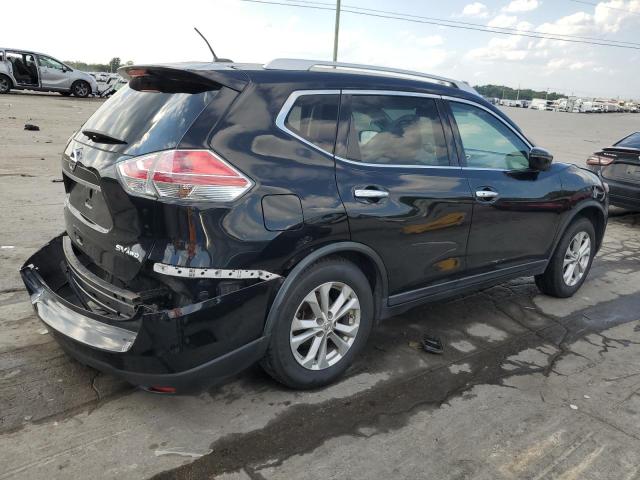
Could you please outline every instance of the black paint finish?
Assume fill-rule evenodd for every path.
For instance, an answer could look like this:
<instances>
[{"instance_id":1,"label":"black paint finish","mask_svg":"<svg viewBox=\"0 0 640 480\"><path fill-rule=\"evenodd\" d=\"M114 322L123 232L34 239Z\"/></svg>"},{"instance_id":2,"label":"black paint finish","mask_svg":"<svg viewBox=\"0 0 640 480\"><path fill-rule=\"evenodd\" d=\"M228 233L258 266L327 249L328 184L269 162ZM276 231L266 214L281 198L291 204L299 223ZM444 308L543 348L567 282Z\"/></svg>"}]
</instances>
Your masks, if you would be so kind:
<instances>
[{"instance_id":1,"label":"black paint finish","mask_svg":"<svg viewBox=\"0 0 640 480\"><path fill-rule=\"evenodd\" d=\"M556 163L547 171L468 170L445 100L437 99L450 165L426 168L372 165L343 161L348 139L348 110L341 107L335 149L337 157L295 138L276 125L276 117L290 94L298 90L377 89L456 97L476 102L520 131L502 112L473 94L445 86L406 79L344 73L218 69L214 72L187 67L189 80L198 75L217 85L215 95L203 95L202 111L186 126L177 109L172 113L176 128L185 132L164 145L159 135L148 145L141 134L132 145L102 146L78 133L63 152L62 167L68 202L64 212L67 232L86 267L106 282L133 292L143 300L134 316L103 315L90 310L69 287L60 241L55 241L27 261L21 273L29 291L44 290L64 308L139 332L134 348L125 354L105 353L56 334L64 348L95 367L120 374L136 384L163 381L178 385L182 376L234 371L259 358L283 300L299 272L328 255L345 255L361 266L375 286L376 315L379 319L431 299L501 281L514 275L534 274L543 269L561 234L576 214L586 215L600 223L599 238L605 233L607 200L601 181L592 172ZM120 184L115 164L155 148L211 149L252 180L255 186L235 202L216 203L164 200L128 195ZM226 281L170 277L152 271L156 262L182 267L264 270L283 276L271 281ZM368 200L354 196L356 188L386 190L388 197ZM474 192L488 188L500 194L491 201L479 200ZM118 120L123 132L134 132L133 118ZM101 108L92 121L108 132L109 124L100 124ZM181 79L169 67L154 71ZM169 117L152 124L172 129ZM69 159L78 148L82 152L75 166ZM136 255L124 254L120 245Z\"/></svg>"}]
</instances>

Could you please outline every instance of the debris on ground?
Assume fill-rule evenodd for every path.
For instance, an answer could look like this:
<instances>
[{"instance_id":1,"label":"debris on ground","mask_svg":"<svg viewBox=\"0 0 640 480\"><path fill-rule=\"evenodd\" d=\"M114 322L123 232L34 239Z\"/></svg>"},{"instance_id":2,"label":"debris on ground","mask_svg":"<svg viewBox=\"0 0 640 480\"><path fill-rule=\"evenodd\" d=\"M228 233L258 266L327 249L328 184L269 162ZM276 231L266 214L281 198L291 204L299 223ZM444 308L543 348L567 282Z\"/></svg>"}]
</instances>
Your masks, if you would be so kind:
<instances>
[{"instance_id":1,"label":"debris on ground","mask_svg":"<svg viewBox=\"0 0 640 480\"><path fill-rule=\"evenodd\" d=\"M40 127L36 125L27 123L27 124L24 125L24 130L33 131L39 131L40 129Z\"/></svg>"},{"instance_id":2,"label":"debris on ground","mask_svg":"<svg viewBox=\"0 0 640 480\"><path fill-rule=\"evenodd\" d=\"M575 404L570 404L569 407L573 410L578 410L578 406L574 405Z\"/></svg>"},{"instance_id":3,"label":"debris on ground","mask_svg":"<svg viewBox=\"0 0 640 480\"><path fill-rule=\"evenodd\" d=\"M174 455L192 458L199 458L212 452L212 449L198 450L197 451L187 450L179 447L177 448L159 450L155 450L154 454L157 456Z\"/></svg>"},{"instance_id":4,"label":"debris on ground","mask_svg":"<svg viewBox=\"0 0 640 480\"><path fill-rule=\"evenodd\" d=\"M63 181L64 180L60 178L56 178L51 180L52 183L62 183Z\"/></svg>"},{"instance_id":5,"label":"debris on ground","mask_svg":"<svg viewBox=\"0 0 640 480\"><path fill-rule=\"evenodd\" d=\"M430 336L424 333L422 341L422 346L425 351L429 353L438 354L443 354L443 344L439 338Z\"/></svg>"}]
</instances>

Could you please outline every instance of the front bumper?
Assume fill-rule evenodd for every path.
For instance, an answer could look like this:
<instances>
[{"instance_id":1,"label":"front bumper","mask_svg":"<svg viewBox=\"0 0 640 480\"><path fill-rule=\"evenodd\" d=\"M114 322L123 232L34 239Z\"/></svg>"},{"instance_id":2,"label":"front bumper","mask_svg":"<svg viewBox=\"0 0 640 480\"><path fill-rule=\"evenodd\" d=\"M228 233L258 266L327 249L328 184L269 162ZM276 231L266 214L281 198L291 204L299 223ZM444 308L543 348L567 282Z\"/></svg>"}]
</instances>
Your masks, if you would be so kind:
<instances>
[{"instance_id":1,"label":"front bumper","mask_svg":"<svg viewBox=\"0 0 640 480\"><path fill-rule=\"evenodd\" d=\"M266 350L268 340L263 334L268 309L281 283L282 278L259 282L231 293L190 305L154 312L142 307L137 309L133 315L124 319L96 313L83 306L69 285L68 264L63 253L62 236L54 239L26 261L20 272L37 315L48 326L63 349L78 360L99 370L114 374L133 384L144 386L167 386L182 390L204 383L209 383L237 373L260 359Z\"/></svg>"}]
</instances>

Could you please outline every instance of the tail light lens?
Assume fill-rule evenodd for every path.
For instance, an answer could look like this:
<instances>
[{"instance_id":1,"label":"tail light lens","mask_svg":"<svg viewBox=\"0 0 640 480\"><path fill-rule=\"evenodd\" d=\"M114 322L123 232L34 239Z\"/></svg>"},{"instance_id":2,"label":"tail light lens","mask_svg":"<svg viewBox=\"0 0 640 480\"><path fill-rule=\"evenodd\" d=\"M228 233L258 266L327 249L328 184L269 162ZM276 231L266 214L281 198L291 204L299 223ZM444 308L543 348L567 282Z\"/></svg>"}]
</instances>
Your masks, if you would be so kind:
<instances>
[{"instance_id":1,"label":"tail light lens","mask_svg":"<svg viewBox=\"0 0 640 480\"><path fill-rule=\"evenodd\" d=\"M611 164L614 160L614 158L607 157L595 154L588 157L587 161L587 165L601 166L605 166Z\"/></svg>"},{"instance_id":2,"label":"tail light lens","mask_svg":"<svg viewBox=\"0 0 640 480\"><path fill-rule=\"evenodd\" d=\"M253 184L251 180L211 151L205 150L169 150L137 157L118 164L118 170L124 187L132 194L166 198L213 201L231 201L238 198L251 188Z\"/></svg>"}]
</instances>

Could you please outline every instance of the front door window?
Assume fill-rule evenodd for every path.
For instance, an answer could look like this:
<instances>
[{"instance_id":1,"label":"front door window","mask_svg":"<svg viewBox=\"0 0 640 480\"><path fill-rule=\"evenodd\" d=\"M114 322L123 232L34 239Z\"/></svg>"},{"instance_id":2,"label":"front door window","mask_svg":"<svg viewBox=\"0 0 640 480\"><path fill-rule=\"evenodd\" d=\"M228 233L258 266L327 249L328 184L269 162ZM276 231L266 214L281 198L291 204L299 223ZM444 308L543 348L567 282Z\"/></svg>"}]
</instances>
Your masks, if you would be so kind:
<instances>
[{"instance_id":1,"label":"front door window","mask_svg":"<svg viewBox=\"0 0 640 480\"><path fill-rule=\"evenodd\" d=\"M64 68L63 64L49 57L41 56L39 56L39 58L40 66L45 67L51 68L62 71L64 70Z\"/></svg>"},{"instance_id":2,"label":"front door window","mask_svg":"<svg viewBox=\"0 0 640 480\"><path fill-rule=\"evenodd\" d=\"M463 103L451 102L451 108L459 131L465 154L467 167L478 168L488 168L504 170L521 170L528 169L528 156L529 148L515 133L489 112L477 107Z\"/></svg>"}]
</instances>

